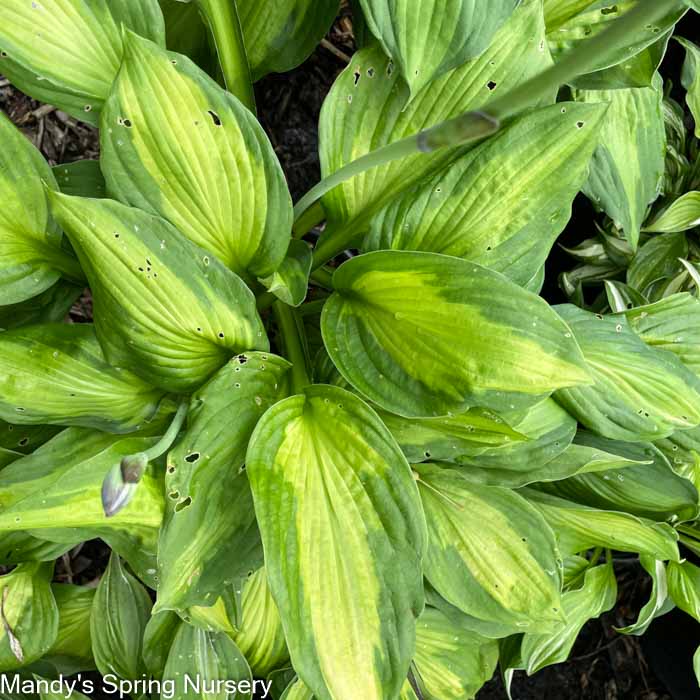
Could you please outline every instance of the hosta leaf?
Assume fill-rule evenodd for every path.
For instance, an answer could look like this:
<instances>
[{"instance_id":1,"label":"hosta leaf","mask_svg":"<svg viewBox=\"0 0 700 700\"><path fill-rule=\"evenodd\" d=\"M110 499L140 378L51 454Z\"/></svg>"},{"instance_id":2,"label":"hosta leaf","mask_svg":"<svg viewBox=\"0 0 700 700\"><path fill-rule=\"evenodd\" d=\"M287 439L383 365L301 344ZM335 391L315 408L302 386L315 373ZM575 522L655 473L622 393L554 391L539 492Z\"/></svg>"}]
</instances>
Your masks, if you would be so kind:
<instances>
[{"instance_id":1,"label":"hosta leaf","mask_svg":"<svg viewBox=\"0 0 700 700\"><path fill-rule=\"evenodd\" d=\"M653 441L667 436L676 430L696 426L700 421L700 381L673 354L647 346L630 328L625 318L621 316L602 317L569 305L557 307L557 311L570 326L579 343L595 383L591 386L581 386L557 391L554 396L559 403L584 426L605 437L628 441Z\"/></svg>"},{"instance_id":2,"label":"hosta leaf","mask_svg":"<svg viewBox=\"0 0 700 700\"><path fill-rule=\"evenodd\" d=\"M41 679L35 675L34 678L35 683L34 687L39 687L39 700L64 700L66 696L66 681L64 681L60 691L55 690L56 684L56 680ZM91 700L85 694L73 689L70 693L71 700ZM40 681L43 681L46 685L42 685ZM45 690L46 686L49 690Z\"/></svg>"},{"instance_id":3,"label":"hosta leaf","mask_svg":"<svg viewBox=\"0 0 700 700\"><path fill-rule=\"evenodd\" d=\"M130 369L155 384L173 391L187 392L200 385L237 352L250 349L268 350L268 342L251 293L237 275L190 242L163 220L112 201L74 198L55 194L52 199L53 211L70 238L87 272L92 291L97 335L109 361L116 366Z\"/></svg>"},{"instance_id":4,"label":"hosta leaf","mask_svg":"<svg viewBox=\"0 0 700 700\"><path fill-rule=\"evenodd\" d=\"M681 430L674 433L667 438L656 442L656 446L662 451L677 472L686 475L690 478L688 472L693 472L696 468L700 468L700 427L687 430Z\"/></svg>"},{"instance_id":5,"label":"hosta leaf","mask_svg":"<svg viewBox=\"0 0 700 700\"><path fill-rule=\"evenodd\" d=\"M629 286L644 294L651 284L667 277L676 275L682 268L678 258L686 258L688 254L688 245L684 233L670 233L653 237L640 247L627 270L627 281Z\"/></svg>"},{"instance_id":6,"label":"hosta leaf","mask_svg":"<svg viewBox=\"0 0 700 700\"><path fill-rule=\"evenodd\" d=\"M623 469L615 468L594 473L579 474L563 480L541 485L540 489L575 502L602 509L620 511L659 521L693 520L698 514L698 492L690 481L675 474L664 456L649 444L646 448L656 451L656 457L653 463L627 466ZM637 450L633 449L629 454L633 457ZM624 447L621 451L624 456Z\"/></svg>"},{"instance_id":7,"label":"hosta leaf","mask_svg":"<svg viewBox=\"0 0 700 700\"><path fill-rule=\"evenodd\" d=\"M83 276L75 258L61 249L61 234L49 217L44 185L53 188L57 186L50 168L41 155L21 132L0 111L0 198L3 203L0 213L0 314L4 305L16 304L42 293L49 288L64 274L76 280L81 280ZM0 24L5 10L0 7Z\"/></svg>"},{"instance_id":8,"label":"hosta leaf","mask_svg":"<svg viewBox=\"0 0 700 700\"><path fill-rule=\"evenodd\" d=\"M649 223L645 227L646 231L654 232L669 233L686 231L700 225L700 191L690 191L682 195L673 202Z\"/></svg>"},{"instance_id":9,"label":"hosta leaf","mask_svg":"<svg viewBox=\"0 0 700 700\"><path fill-rule=\"evenodd\" d=\"M140 582L125 569L118 556L113 553L106 570L100 581L93 602L90 624L91 643L96 665L102 675L115 674L119 679L134 680L141 678L145 668L141 653L143 633L150 614L152 604L147 591Z\"/></svg>"},{"instance_id":10,"label":"hosta leaf","mask_svg":"<svg viewBox=\"0 0 700 700\"><path fill-rule=\"evenodd\" d=\"M79 543L80 538L76 536L75 541L71 544L60 544L36 537L24 532L19 531L8 533L3 533L2 538L0 564L7 566L31 561L42 562L47 562L55 560L67 552Z\"/></svg>"},{"instance_id":11,"label":"hosta leaf","mask_svg":"<svg viewBox=\"0 0 700 700\"><path fill-rule=\"evenodd\" d=\"M271 72L281 73L292 69L304 61L327 32L336 16L339 5L338 0L281 0L271 3L261 3L256 0L237 0L237 7L243 31L247 54L254 81Z\"/></svg>"},{"instance_id":12,"label":"hosta leaf","mask_svg":"<svg viewBox=\"0 0 700 700\"><path fill-rule=\"evenodd\" d=\"M588 43L606 29L615 21L629 12L643 0L622 0L613 4L603 0L596 0L587 3L565 0L553 3L549 1L545 4L559 6L554 12L545 10L545 15L549 14L547 39L553 56L556 61L578 49L585 50ZM624 40L617 43L614 50L607 51L603 60L598 61L595 70L599 70L623 63L647 47L658 41L660 36L669 31L687 10L677 5L670 8L667 14L657 22L644 25L625 35ZM554 22L552 17L554 13L560 15ZM568 18L562 22L566 14L570 14ZM566 6L570 8L567 13Z\"/></svg>"},{"instance_id":13,"label":"hosta leaf","mask_svg":"<svg viewBox=\"0 0 700 700\"><path fill-rule=\"evenodd\" d=\"M175 635L183 623L180 617L172 611L165 611L160 613L153 613L146 625L142 643L142 654L148 672L154 677L161 679Z\"/></svg>"},{"instance_id":14,"label":"hosta leaf","mask_svg":"<svg viewBox=\"0 0 700 700\"><path fill-rule=\"evenodd\" d=\"M234 358L191 398L187 429L168 457L166 488L169 504L159 542L159 562L158 609L184 610L194 605L211 605L219 594L223 583L256 569L262 562L258 533L248 479L242 469L249 440L257 421L268 408L286 395L286 375L290 363L276 356L252 352Z\"/></svg>"},{"instance_id":15,"label":"hosta leaf","mask_svg":"<svg viewBox=\"0 0 700 700\"><path fill-rule=\"evenodd\" d=\"M0 421L0 447L15 450L20 453L26 454L30 453L56 435L61 429L60 427L47 425L22 426L10 424Z\"/></svg>"},{"instance_id":16,"label":"hosta leaf","mask_svg":"<svg viewBox=\"0 0 700 700\"><path fill-rule=\"evenodd\" d=\"M8 330L24 326L45 323L54 323L63 321L73 305L79 299L83 288L61 280L45 291L37 296L19 303L0 306L0 330Z\"/></svg>"},{"instance_id":17,"label":"hosta leaf","mask_svg":"<svg viewBox=\"0 0 700 700\"><path fill-rule=\"evenodd\" d=\"M558 554L553 534L538 511L513 490L469 483L456 472L429 465L416 465L419 476L418 484L428 524L429 544L424 564L425 577L442 597L465 613L480 619L512 626L514 632L520 629L550 627L552 622L560 619L559 593L561 585Z\"/></svg>"},{"instance_id":18,"label":"hosta leaf","mask_svg":"<svg viewBox=\"0 0 700 700\"><path fill-rule=\"evenodd\" d=\"M273 670L282 666L288 661L289 657L280 616L268 585L265 569L261 567L247 579L243 587L241 605L241 620L238 629L232 637L248 661L255 677L266 677Z\"/></svg>"},{"instance_id":19,"label":"hosta leaf","mask_svg":"<svg viewBox=\"0 0 700 700\"><path fill-rule=\"evenodd\" d=\"M226 634L208 631L183 623L179 628L173 641L163 675L163 683L174 684L174 697L184 700L243 700L251 697L252 682L250 669L244 657L233 641ZM247 691L237 692L227 689L230 683L241 684ZM185 682L189 677L190 683Z\"/></svg>"},{"instance_id":20,"label":"hosta leaf","mask_svg":"<svg viewBox=\"0 0 700 700\"><path fill-rule=\"evenodd\" d=\"M589 179L583 189L596 207L604 211L624 233L632 247L636 248L647 208L658 196L663 176L666 141L662 109L662 82L659 76L650 88L627 89L603 91L576 91L576 100L584 102L606 102L610 105L601 130L599 144L592 159Z\"/></svg>"},{"instance_id":21,"label":"hosta leaf","mask_svg":"<svg viewBox=\"0 0 700 700\"><path fill-rule=\"evenodd\" d=\"M96 592L94 588L67 584L53 584L52 588L58 609L59 621L57 637L46 657L47 661L60 668L65 673L70 674L95 668L91 642L90 621L93 602Z\"/></svg>"},{"instance_id":22,"label":"hosta leaf","mask_svg":"<svg viewBox=\"0 0 700 700\"><path fill-rule=\"evenodd\" d=\"M673 352L695 375L700 375L700 300L687 293L680 293L665 298L653 304L646 305L624 311L630 325L643 341L652 347Z\"/></svg>"},{"instance_id":23,"label":"hosta leaf","mask_svg":"<svg viewBox=\"0 0 700 700\"><path fill-rule=\"evenodd\" d=\"M221 262L238 273L263 277L271 274L281 265L290 240L292 205L280 165L268 139L255 117L234 97L214 83L208 76L184 56L169 53L133 34L128 34L125 58L102 117L102 160L109 190L118 200L166 218L194 243L217 256Z\"/></svg>"},{"instance_id":24,"label":"hosta leaf","mask_svg":"<svg viewBox=\"0 0 700 700\"><path fill-rule=\"evenodd\" d=\"M616 65L577 77L572 83L576 88L592 90L607 90L629 88L652 87L656 73L665 56L669 41L673 33L673 28L664 34L659 39L631 57Z\"/></svg>"},{"instance_id":25,"label":"hosta leaf","mask_svg":"<svg viewBox=\"0 0 700 700\"><path fill-rule=\"evenodd\" d=\"M60 164L52 168L59 190L65 194L85 197L100 198L106 196L106 185L98 160L85 159L65 164Z\"/></svg>"},{"instance_id":26,"label":"hosta leaf","mask_svg":"<svg viewBox=\"0 0 700 700\"><path fill-rule=\"evenodd\" d=\"M688 561L682 562L670 562L667 567L667 581L669 594L673 601L679 608L700 622L700 568Z\"/></svg>"},{"instance_id":27,"label":"hosta leaf","mask_svg":"<svg viewBox=\"0 0 700 700\"><path fill-rule=\"evenodd\" d=\"M599 616L613 607L617 597L617 585L612 563L587 569L582 588L565 592L562 596L562 606L566 622L560 629L553 633L543 634L526 633L522 641L521 654L528 676L547 666L565 661L568 657L572 647L585 623L589 620Z\"/></svg>"},{"instance_id":28,"label":"hosta leaf","mask_svg":"<svg viewBox=\"0 0 700 700\"><path fill-rule=\"evenodd\" d=\"M280 700L314 700L314 695L304 684L299 678L291 682L280 698Z\"/></svg>"},{"instance_id":29,"label":"hosta leaf","mask_svg":"<svg viewBox=\"0 0 700 700\"><path fill-rule=\"evenodd\" d=\"M405 679L414 648L415 620L424 606L420 563L425 547L425 524L418 494L407 463L387 429L367 405L348 391L318 384L276 404L261 419L251 439L246 461L265 552L265 563L271 590L280 611L293 666L320 700L351 696L375 700L397 695Z\"/></svg>"},{"instance_id":30,"label":"hosta leaf","mask_svg":"<svg viewBox=\"0 0 700 700\"><path fill-rule=\"evenodd\" d=\"M686 101L695 122L695 136L700 139L700 48L695 44L684 38L678 37L676 38L686 50L686 57L683 66L681 79L683 87L686 89ZM696 7L696 11L700 11L700 7Z\"/></svg>"},{"instance_id":31,"label":"hosta leaf","mask_svg":"<svg viewBox=\"0 0 700 700\"><path fill-rule=\"evenodd\" d=\"M456 461L464 467L460 472L468 480L486 484L517 487L536 480L551 472L546 466L560 456L564 456L576 433L576 421L552 399L547 398L526 411L524 415L514 414L512 424L519 433L526 436L525 440L514 441L510 444L487 450L474 457L462 456Z\"/></svg>"},{"instance_id":32,"label":"hosta leaf","mask_svg":"<svg viewBox=\"0 0 700 700\"><path fill-rule=\"evenodd\" d=\"M22 453L12 451L5 448L0 448L0 468L6 466L22 456Z\"/></svg>"},{"instance_id":33,"label":"hosta leaf","mask_svg":"<svg viewBox=\"0 0 700 700\"><path fill-rule=\"evenodd\" d=\"M410 100L409 90L392 62L378 46L365 48L355 54L351 63L335 82L324 104L320 124L320 151L323 176L328 176L361 155L466 111L482 107L493 93L505 92L551 65L551 59L545 47L541 3L537 0L525 0L496 35L487 50L480 56L434 81ZM334 228L346 228L360 234L374 215L394 197L455 156L454 151L446 149L429 154L421 153L363 173L337 187L323 199L324 208ZM336 231L325 231L326 239Z\"/></svg>"},{"instance_id":34,"label":"hosta leaf","mask_svg":"<svg viewBox=\"0 0 700 700\"><path fill-rule=\"evenodd\" d=\"M563 25L569 20L584 11L587 7L591 5L593 0L544 0L543 6L545 22L547 30L550 33L554 31Z\"/></svg>"},{"instance_id":35,"label":"hosta leaf","mask_svg":"<svg viewBox=\"0 0 700 700\"><path fill-rule=\"evenodd\" d=\"M92 326L87 324L49 324L17 329L0 333L0 418L18 424L36 425L43 424L91 426L112 432L128 432L136 429L155 414L163 392L148 385L132 373L109 365L105 359Z\"/></svg>"},{"instance_id":36,"label":"hosta leaf","mask_svg":"<svg viewBox=\"0 0 700 700\"><path fill-rule=\"evenodd\" d=\"M476 406L498 407L502 399L496 392L521 392L536 396L560 387L588 381L577 345L567 327L541 298L525 291L497 273L459 258L423 252L382 251L355 257L338 268L333 278L335 293L323 307L322 328L325 345L337 369L357 389L384 409L407 416L438 416Z\"/></svg>"},{"instance_id":37,"label":"hosta leaf","mask_svg":"<svg viewBox=\"0 0 700 700\"><path fill-rule=\"evenodd\" d=\"M30 664L39 659L46 653L55 641L58 629L59 615L50 584L54 564L26 563L18 566L11 572L0 577L0 603L2 607L0 615L0 672L10 671Z\"/></svg>"},{"instance_id":38,"label":"hosta leaf","mask_svg":"<svg viewBox=\"0 0 700 700\"><path fill-rule=\"evenodd\" d=\"M416 632L416 652L414 661L424 700L463 700L473 697L481 687L493 674L498 658L498 646L496 642L485 638L465 628L456 620L452 619L436 608L427 607L418 621Z\"/></svg>"},{"instance_id":39,"label":"hosta leaf","mask_svg":"<svg viewBox=\"0 0 700 700\"><path fill-rule=\"evenodd\" d=\"M165 39L163 20L157 0L43 0L32 3L21 0L5 0L0 9L0 70L21 90L38 100L57 106L79 119L97 124L99 112L119 69L123 52L122 41L122 25L163 45Z\"/></svg>"},{"instance_id":40,"label":"hosta leaf","mask_svg":"<svg viewBox=\"0 0 700 700\"><path fill-rule=\"evenodd\" d=\"M379 40L387 54L394 59L414 95L434 79L476 57L486 50L495 34L513 12L520 0L495 0L487 5L476 0L448 0L440 3L435 0L422 0L416 4L407 0L359 0L369 29Z\"/></svg>"},{"instance_id":41,"label":"hosta leaf","mask_svg":"<svg viewBox=\"0 0 700 700\"><path fill-rule=\"evenodd\" d=\"M162 520L163 500L161 478L150 470L146 472L130 504L114 517L107 519L102 508L101 487L104 474L125 455L143 451L155 443L156 437L120 437L80 428L71 428L64 431L33 453L15 462L0 472L0 532L14 532L28 530L34 535L61 542L61 534L75 545L75 539L101 537L122 554L140 574L155 562L155 539Z\"/></svg>"},{"instance_id":42,"label":"hosta leaf","mask_svg":"<svg viewBox=\"0 0 700 700\"><path fill-rule=\"evenodd\" d=\"M408 419L381 410L377 413L393 435L409 462L420 462L429 459L441 461L459 461L463 456L475 457L489 450L497 450L514 442L525 441L526 437L512 428L501 418L493 412L477 408L458 415L421 419Z\"/></svg>"},{"instance_id":43,"label":"hosta leaf","mask_svg":"<svg viewBox=\"0 0 700 700\"><path fill-rule=\"evenodd\" d=\"M673 603L668 596L668 588L665 563L648 556L640 556L640 563L652 579L652 588L649 601L641 608L636 622L623 628L616 628L616 631L622 634L640 636L644 634L653 620L669 611L673 607Z\"/></svg>"},{"instance_id":44,"label":"hosta leaf","mask_svg":"<svg viewBox=\"0 0 700 700\"><path fill-rule=\"evenodd\" d=\"M667 524L648 521L625 513L601 510L585 506L529 488L520 491L532 503L537 506L556 535L560 551L563 556L580 552L593 547L603 547L649 555L661 560L679 560L679 556L676 532Z\"/></svg>"},{"instance_id":45,"label":"hosta leaf","mask_svg":"<svg viewBox=\"0 0 700 700\"><path fill-rule=\"evenodd\" d=\"M299 306L305 300L308 290L309 278L312 267L312 252L310 247L303 241L291 239L286 257L274 274L258 280L272 293L286 304L292 306Z\"/></svg>"},{"instance_id":46,"label":"hosta leaf","mask_svg":"<svg viewBox=\"0 0 700 700\"><path fill-rule=\"evenodd\" d=\"M430 251L468 259L503 273L518 284L525 285L531 281L543 264L555 240L570 217L572 201L587 176L588 163L597 144L598 131L606 110L606 106L563 103L538 110L521 118L512 125L467 153L425 183L409 191L396 200L375 219L364 244L369 250L393 249Z\"/></svg>"}]
</instances>

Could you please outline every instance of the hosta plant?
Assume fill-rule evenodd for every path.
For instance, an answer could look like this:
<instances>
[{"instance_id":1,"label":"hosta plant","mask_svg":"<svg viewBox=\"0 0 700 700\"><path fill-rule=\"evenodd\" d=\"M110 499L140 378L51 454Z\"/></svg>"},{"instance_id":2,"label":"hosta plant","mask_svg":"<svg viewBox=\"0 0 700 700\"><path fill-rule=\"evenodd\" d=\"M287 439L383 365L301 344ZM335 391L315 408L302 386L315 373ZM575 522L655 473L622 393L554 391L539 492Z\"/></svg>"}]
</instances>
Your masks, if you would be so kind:
<instances>
[{"instance_id":1,"label":"hosta plant","mask_svg":"<svg viewBox=\"0 0 700 700\"><path fill-rule=\"evenodd\" d=\"M581 628L616 604L615 558L635 558L653 580L651 599L622 634L639 634L674 605L700 620L700 569L687 558L700 550L700 353L698 283L700 48L672 33L688 8L675 0L631 0L613 5L589 0L358 0L352 5L359 49L330 90L319 120L322 180L293 206L277 155L256 116L253 81L302 63L327 30L339 7L333 0L191 0L4 0L0 6L0 71L20 90L100 129L101 159L51 167L6 116L0 115L0 546L0 669L8 683L1 697L57 697L49 682L93 670L135 698L315 697L321 700L456 700L473 697L499 666L508 689L514 670L534 671L566 660ZM581 264L561 278L572 303L552 307L541 295L546 263L580 192L598 209L589 239L571 250ZM83 542L98 538L112 550L97 588L54 582L54 562ZM658 71L669 41L680 41L688 54L682 75L685 106L671 96ZM72 302L89 292L93 322L65 323ZM605 282L594 302L583 286Z\"/></svg>"}]
</instances>

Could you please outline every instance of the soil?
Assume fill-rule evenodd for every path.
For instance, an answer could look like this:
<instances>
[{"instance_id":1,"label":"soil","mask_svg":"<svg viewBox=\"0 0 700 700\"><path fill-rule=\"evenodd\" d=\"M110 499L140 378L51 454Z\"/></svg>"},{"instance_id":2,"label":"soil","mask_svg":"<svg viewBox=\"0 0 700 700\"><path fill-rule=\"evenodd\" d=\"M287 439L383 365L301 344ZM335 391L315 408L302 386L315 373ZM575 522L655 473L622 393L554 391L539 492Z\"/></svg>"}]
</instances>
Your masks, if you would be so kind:
<instances>
[{"instance_id":1,"label":"soil","mask_svg":"<svg viewBox=\"0 0 700 700\"><path fill-rule=\"evenodd\" d=\"M618 602L614 610L585 625L567 663L549 667L529 678L520 672L515 674L511 696L523 700L665 700L698 697L697 684L693 679L690 656L700 640L697 626L689 626L689 618L671 614L654 623L645 639L620 636L612 629L632 622L648 597L651 586L650 579L638 565L626 561L616 565L619 587ZM325 40L302 66L284 75L270 75L255 85L259 115L286 174L292 196L296 200L320 178L317 123L323 100L338 73L344 68L354 49L351 14L345 6ZM0 75L0 107L40 150L52 165L99 156L98 130L75 120L59 110L32 100L13 88ZM109 550L99 541L91 541L71 552L57 563L57 580L95 585L106 565ZM556 275L568 261L557 249L550 260L544 294L553 304L564 300L557 286ZM505 700L507 696L500 678L496 677L478 693L477 700ZM90 296L87 292L71 311L71 322L89 322L92 316ZM568 244L585 237L587 232L571 225L564 234ZM590 221L586 202L577 200L574 211L585 212L584 221ZM672 697L666 686L677 686ZM681 60L673 53L673 63ZM686 643L685 637L695 638Z\"/></svg>"}]
</instances>

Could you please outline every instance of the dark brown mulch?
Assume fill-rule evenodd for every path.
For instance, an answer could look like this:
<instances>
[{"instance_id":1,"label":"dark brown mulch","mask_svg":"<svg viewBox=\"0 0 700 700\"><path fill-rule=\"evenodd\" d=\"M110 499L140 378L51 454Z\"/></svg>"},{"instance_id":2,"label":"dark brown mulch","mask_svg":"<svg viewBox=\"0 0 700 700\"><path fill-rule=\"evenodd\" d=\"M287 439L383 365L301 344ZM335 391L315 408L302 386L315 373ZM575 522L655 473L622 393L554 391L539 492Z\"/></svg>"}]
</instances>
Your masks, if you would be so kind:
<instances>
[{"instance_id":1,"label":"dark brown mulch","mask_svg":"<svg viewBox=\"0 0 700 700\"><path fill-rule=\"evenodd\" d=\"M670 700L671 696L651 669L638 637L621 637L612 629L635 620L639 608L646 602L651 582L638 566L619 567L619 600L615 609L585 626L568 662L547 668L530 678L521 673L516 674L513 685L513 697L523 700ZM320 178L317 123L323 100L338 73L343 69L354 49L351 19L348 9L343 9L338 20L324 42L302 66L287 74L268 76L255 86L260 119L269 136L286 174L292 196L296 200ZM53 108L41 105L15 90L0 77L0 107L39 148L52 165L99 156L98 131ZM98 540L84 544L58 562L57 579L65 582L94 583L104 569L110 551ZM478 695L478 700L505 700L506 694L500 679L496 676ZM71 311L71 321L86 322L92 318L90 295L86 294Z\"/></svg>"}]
</instances>

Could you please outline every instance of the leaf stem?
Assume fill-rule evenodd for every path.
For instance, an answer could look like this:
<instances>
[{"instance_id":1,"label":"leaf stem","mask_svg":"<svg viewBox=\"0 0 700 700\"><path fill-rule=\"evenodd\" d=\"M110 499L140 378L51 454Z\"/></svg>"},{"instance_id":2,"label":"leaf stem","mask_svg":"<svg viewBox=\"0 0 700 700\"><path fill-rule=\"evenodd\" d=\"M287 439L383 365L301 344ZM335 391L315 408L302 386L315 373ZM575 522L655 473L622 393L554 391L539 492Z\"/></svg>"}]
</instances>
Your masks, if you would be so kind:
<instances>
[{"instance_id":1,"label":"leaf stem","mask_svg":"<svg viewBox=\"0 0 700 700\"><path fill-rule=\"evenodd\" d=\"M420 152L429 152L447 147L454 147L483 139L498 131L503 121L520 113L577 76L593 71L618 49L626 36L633 35L639 28L661 19L672 8L680 4L678 0L642 0L638 5L610 24L609 28L587 41L584 46L567 54L556 64L500 97L494 99L479 111L470 111L366 154L346 165L319 182L295 205L295 220L299 221L322 197L342 183L368 170ZM318 268L347 246L350 241L338 237L332 249L326 249L322 240L314 255L314 268ZM351 230L348 235L355 237Z\"/></svg>"},{"instance_id":2,"label":"leaf stem","mask_svg":"<svg viewBox=\"0 0 700 700\"><path fill-rule=\"evenodd\" d=\"M280 335L287 358L292 364L292 391L296 394L300 393L310 382L307 369L308 363L308 356L304 341L301 321L296 310L277 300L272 306L278 325Z\"/></svg>"},{"instance_id":3,"label":"leaf stem","mask_svg":"<svg viewBox=\"0 0 700 700\"><path fill-rule=\"evenodd\" d=\"M255 114L256 108L252 80L237 7L236 0L196 0L199 8L208 23L213 36L227 89Z\"/></svg>"},{"instance_id":4,"label":"leaf stem","mask_svg":"<svg viewBox=\"0 0 700 700\"><path fill-rule=\"evenodd\" d=\"M177 437L184 423L188 411L189 401L184 399L180 404L172 421L166 432L156 444L144 451L149 461L156 459L166 452L170 448Z\"/></svg>"}]
</instances>

